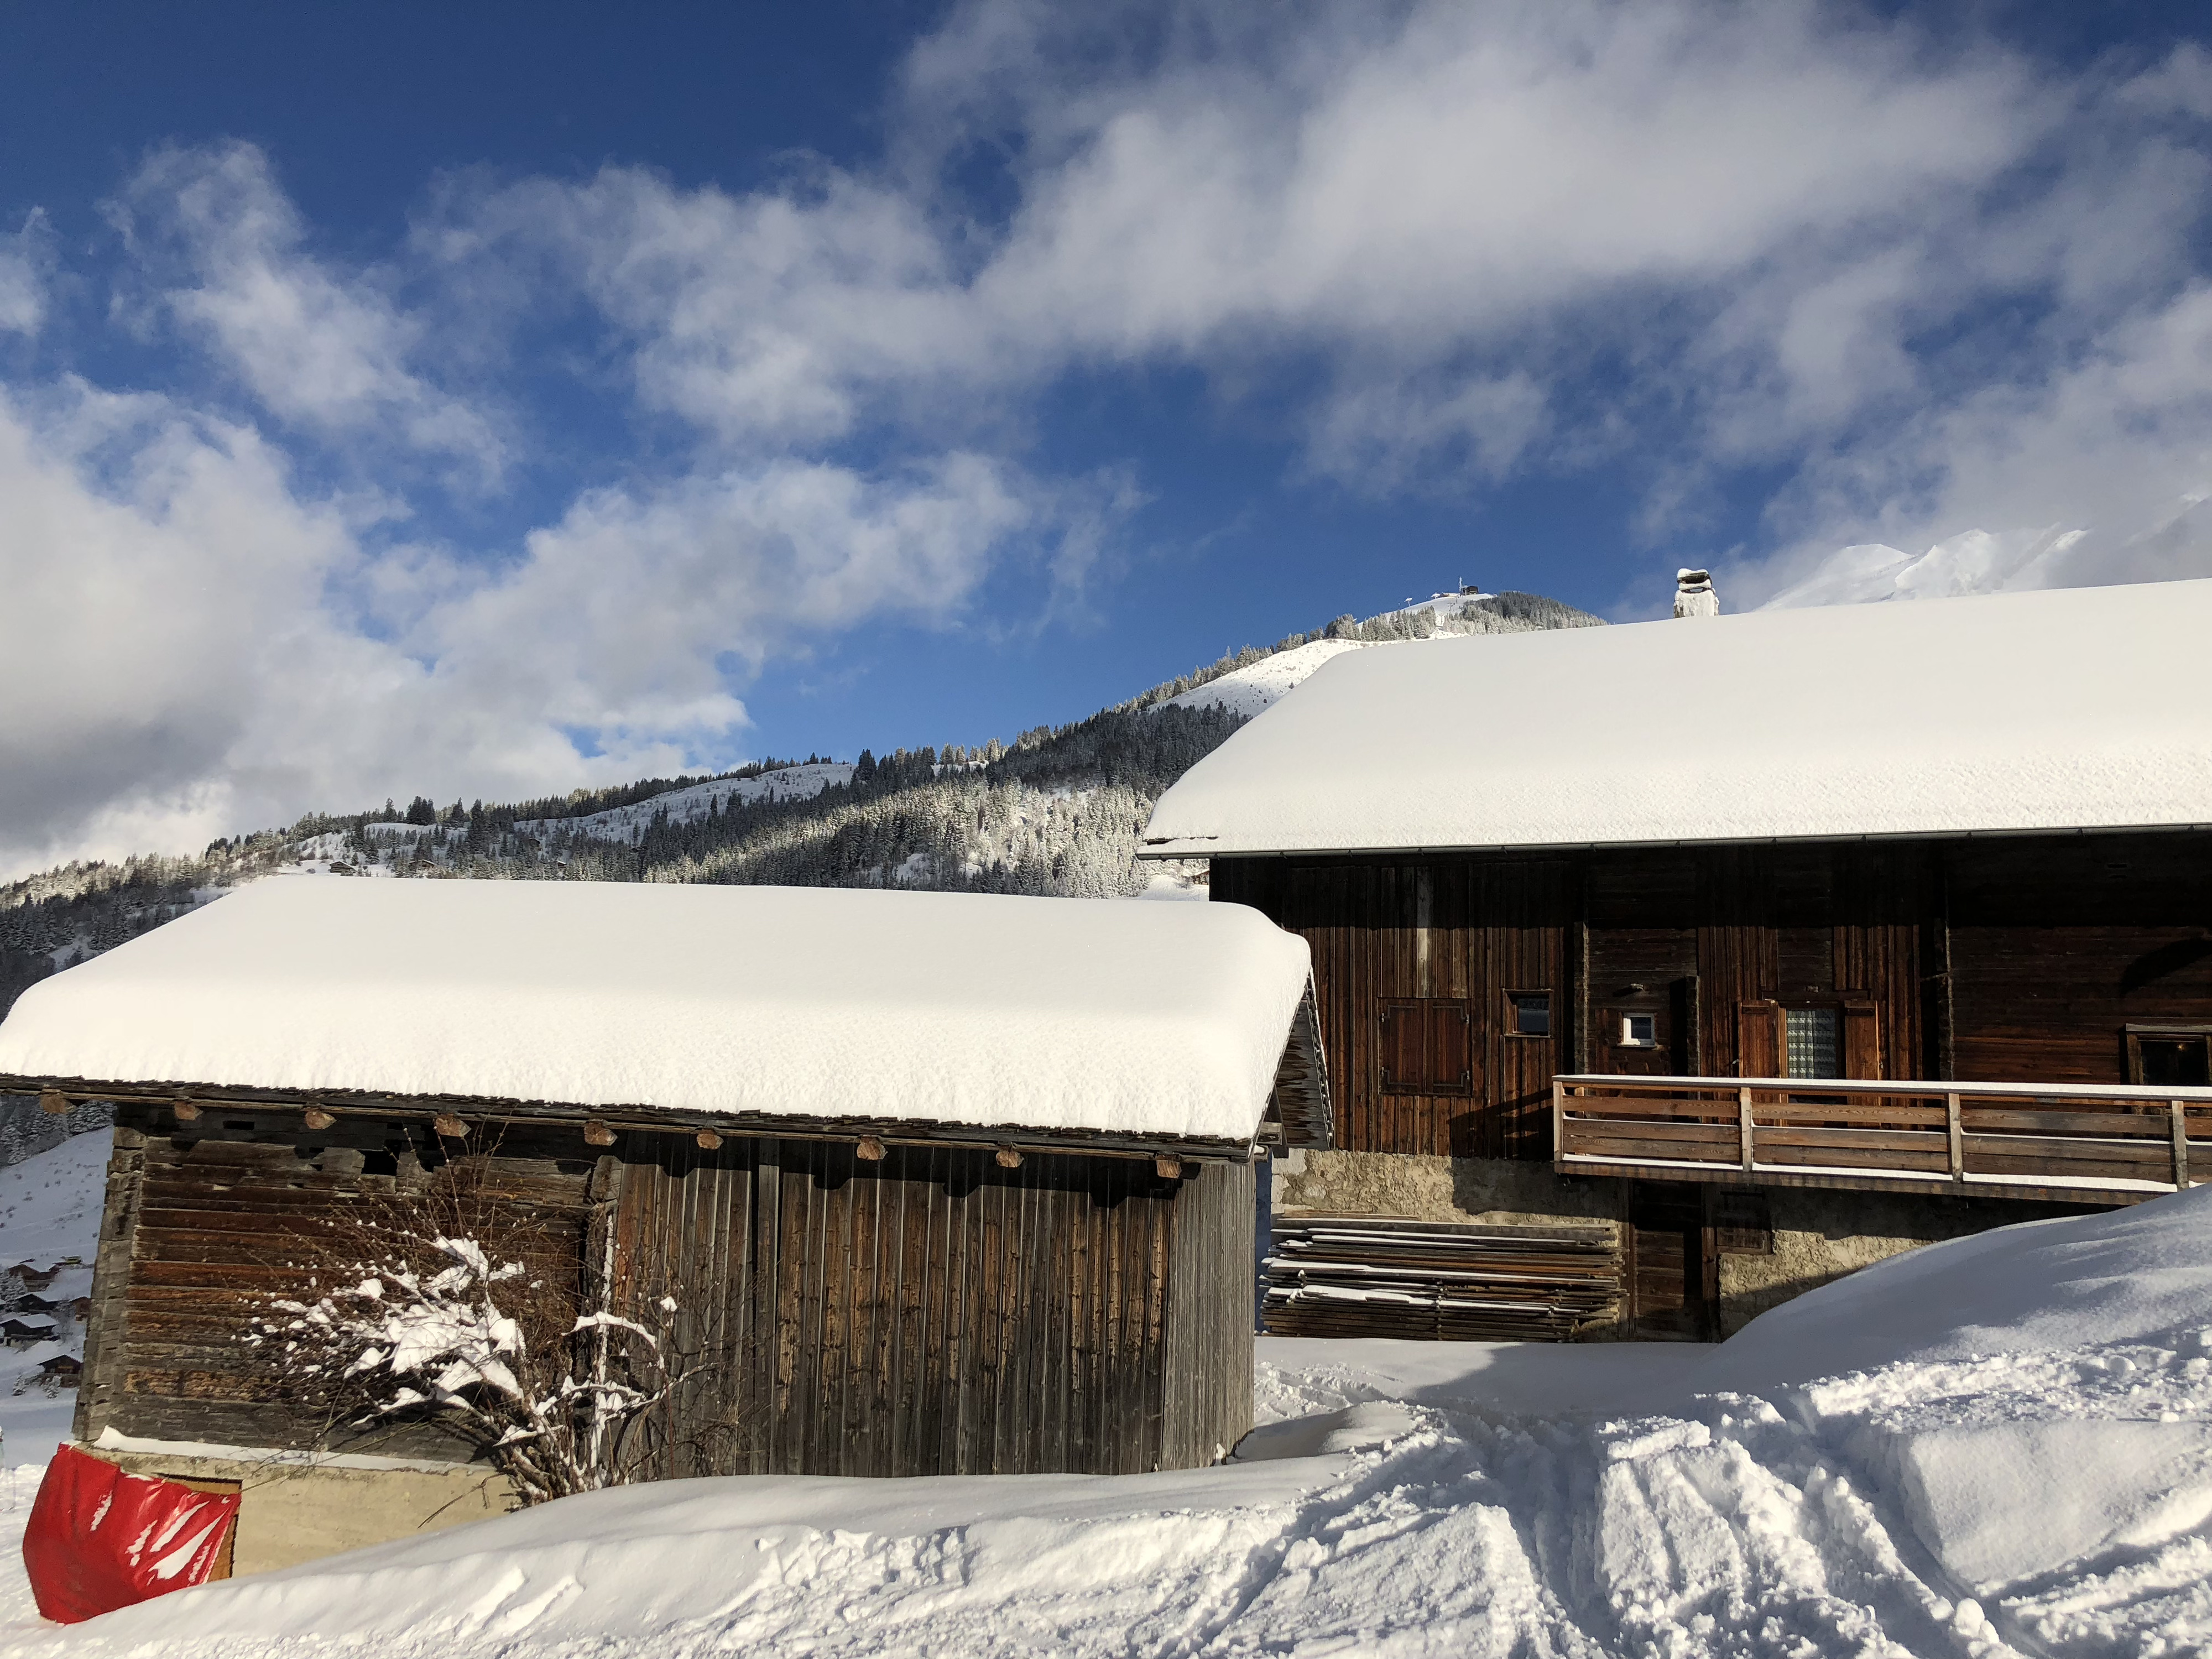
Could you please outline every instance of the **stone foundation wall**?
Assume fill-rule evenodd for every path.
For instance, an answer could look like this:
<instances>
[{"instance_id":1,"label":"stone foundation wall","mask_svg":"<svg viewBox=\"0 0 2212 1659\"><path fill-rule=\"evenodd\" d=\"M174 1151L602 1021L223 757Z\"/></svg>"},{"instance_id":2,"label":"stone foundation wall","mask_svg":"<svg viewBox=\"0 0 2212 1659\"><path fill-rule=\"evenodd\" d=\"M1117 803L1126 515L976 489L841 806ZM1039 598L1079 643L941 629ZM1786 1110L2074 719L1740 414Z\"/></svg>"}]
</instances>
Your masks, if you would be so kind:
<instances>
[{"instance_id":1,"label":"stone foundation wall","mask_svg":"<svg viewBox=\"0 0 2212 1659\"><path fill-rule=\"evenodd\" d=\"M238 1482L241 1498L233 1549L233 1576L267 1571L348 1551L506 1514L518 1506L505 1478L478 1468L422 1466L365 1468L326 1464L289 1465L250 1459L86 1446L82 1449L132 1474L187 1480Z\"/></svg>"},{"instance_id":2,"label":"stone foundation wall","mask_svg":"<svg viewBox=\"0 0 2212 1659\"><path fill-rule=\"evenodd\" d=\"M1346 1152L1294 1151L1275 1160L1273 1201L1276 1212L1300 1209L1322 1213L1401 1216L1425 1221L1531 1224L1558 1223L1603 1225L1618 1233L1620 1206L1615 1182L1562 1179L1548 1165L1519 1161Z\"/></svg>"}]
</instances>

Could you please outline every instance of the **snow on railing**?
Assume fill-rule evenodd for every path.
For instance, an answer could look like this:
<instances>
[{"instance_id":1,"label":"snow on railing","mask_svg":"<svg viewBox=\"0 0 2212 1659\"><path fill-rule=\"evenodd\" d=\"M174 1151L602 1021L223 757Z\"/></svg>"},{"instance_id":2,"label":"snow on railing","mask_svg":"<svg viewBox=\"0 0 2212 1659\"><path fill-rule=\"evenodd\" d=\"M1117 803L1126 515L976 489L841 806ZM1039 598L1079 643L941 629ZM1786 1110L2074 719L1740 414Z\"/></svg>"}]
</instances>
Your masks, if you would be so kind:
<instances>
[{"instance_id":1,"label":"snow on railing","mask_svg":"<svg viewBox=\"0 0 2212 1659\"><path fill-rule=\"evenodd\" d=\"M1895 1190L2123 1203L2184 1188L2212 1177L2212 1088L1905 1080L1636 1077L1560 1075L1553 1080L1553 1158L1559 1172L1781 1185L1872 1187Z\"/></svg>"}]
</instances>

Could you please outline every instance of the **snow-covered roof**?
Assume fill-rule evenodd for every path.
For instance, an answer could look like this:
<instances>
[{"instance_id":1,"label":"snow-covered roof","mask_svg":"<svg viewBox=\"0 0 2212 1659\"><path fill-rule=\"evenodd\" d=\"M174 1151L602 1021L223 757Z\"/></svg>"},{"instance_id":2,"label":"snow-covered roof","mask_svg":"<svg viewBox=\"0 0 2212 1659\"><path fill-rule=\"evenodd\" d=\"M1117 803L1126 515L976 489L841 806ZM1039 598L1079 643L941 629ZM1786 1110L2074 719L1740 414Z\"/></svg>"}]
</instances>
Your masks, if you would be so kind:
<instances>
[{"instance_id":1,"label":"snow-covered roof","mask_svg":"<svg viewBox=\"0 0 2212 1659\"><path fill-rule=\"evenodd\" d=\"M1243 907L817 889L462 880L365 882L289 875L258 883L33 986L0 1025L0 1075L125 1085L193 1085L523 1101L561 1106L1012 1128L1249 1143L1260 1122L1309 980L1307 945Z\"/></svg>"},{"instance_id":2,"label":"snow-covered roof","mask_svg":"<svg viewBox=\"0 0 2212 1659\"><path fill-rule=\"evenodd\" d=\"M1337 657L1194 768L1161 799L1145 834L1148 856L1670 843L2212 824L2212 580L1791 611L1382 646Z\"/></svg>"}]
</instances>

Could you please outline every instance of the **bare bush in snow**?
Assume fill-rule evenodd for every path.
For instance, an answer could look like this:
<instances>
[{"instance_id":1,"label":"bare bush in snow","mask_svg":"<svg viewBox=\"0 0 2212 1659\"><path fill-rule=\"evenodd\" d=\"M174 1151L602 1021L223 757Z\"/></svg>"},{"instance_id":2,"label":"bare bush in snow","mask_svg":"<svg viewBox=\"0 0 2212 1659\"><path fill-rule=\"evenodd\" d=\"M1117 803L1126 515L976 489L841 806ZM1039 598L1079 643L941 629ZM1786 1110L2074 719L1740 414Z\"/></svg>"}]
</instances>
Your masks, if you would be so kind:
<instances>
[{"instance_id":1,"label":"bare bush in snow","mask_svg":"<svg viewBox=\"0 0 2212 1659\"><path fill-rule=\"evenodd\" d=\"M618 1483L635 1460L623 1456L625 1429L685 1379L670 1366L668 1330L678 1304L664 1297L649 1310L649 1323L613 1312L604 1294L586 1296L574 1256L550 1249L545 1232L463 1178L428 1194L386 1200L337 1224L300 1294L273 1297L246 1339L270 1365L286 1405L320 1419L327 1431L426 1421L486 1458L528 1504Z\"/></svg>"}]
</instances>

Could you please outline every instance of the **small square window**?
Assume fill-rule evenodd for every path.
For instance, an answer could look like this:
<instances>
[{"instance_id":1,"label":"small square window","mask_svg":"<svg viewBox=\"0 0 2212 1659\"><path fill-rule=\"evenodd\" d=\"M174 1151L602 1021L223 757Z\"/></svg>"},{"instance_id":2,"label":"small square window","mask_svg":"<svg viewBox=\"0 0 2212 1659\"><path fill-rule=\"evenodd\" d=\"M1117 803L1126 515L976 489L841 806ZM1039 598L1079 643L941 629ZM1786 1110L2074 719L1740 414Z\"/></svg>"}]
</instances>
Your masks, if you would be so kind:
<instances>
[{"instance_id":1,"label":"small square window","mask_svg":"<svg viewBox=\"0 0 2212 1659\"><path fill-rule=\"evenodd\" d=\"M1510 1034L1527 1036L1548 1037L1551 1034L1551 994L1547 991L1508 993Z\"/></svg>"},{"instance_id":2,"label":"small square window","mask_svg":"<svg viewBox=\"0 0 2212 1659\"><path fill-rule=\"evenodd\" d=\"M1656 1047L1656 1015L1631 1013L1622 1016L1620 1042L1624 1046L1642 1047Z\"/></svg>"}]
</instances>

